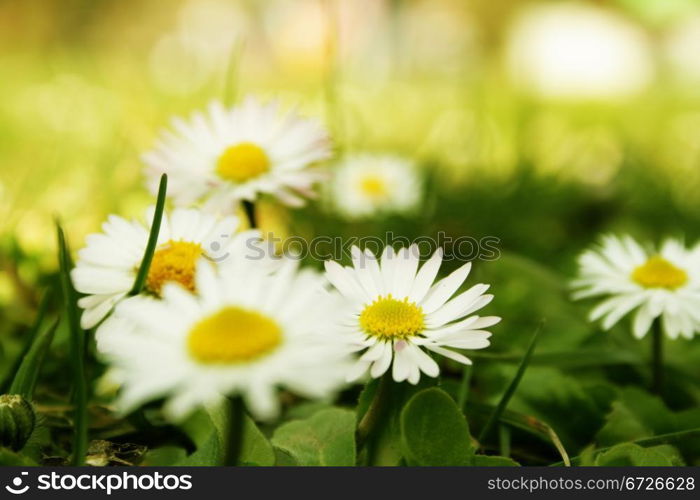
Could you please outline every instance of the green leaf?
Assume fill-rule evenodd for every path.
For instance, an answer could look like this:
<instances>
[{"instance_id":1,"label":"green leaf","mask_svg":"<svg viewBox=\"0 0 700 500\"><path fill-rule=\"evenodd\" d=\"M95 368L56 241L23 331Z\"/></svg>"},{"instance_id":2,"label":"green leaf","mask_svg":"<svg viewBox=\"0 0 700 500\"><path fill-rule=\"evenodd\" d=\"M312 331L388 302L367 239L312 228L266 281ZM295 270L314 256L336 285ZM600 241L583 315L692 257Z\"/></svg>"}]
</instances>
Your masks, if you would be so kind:
<instances>
[{"instance_id":1,"label":"green leaf","mask_svg":"<svg viewBox=\"0 0 700 500\"><path fill-rule=\"evenodd\" d=\"M591 382L579 377L569 376L553 368L531 367L524 376L518 392L513 399L510 408L519 413L532 416L548 424L555 431L568 451L577 454L581 448L589 444L604 423L605 417L617 393L611 385L599 382Z\"/></svg>"},{"instance_id":2,"label":"green leaf","mask_svg":"<svg viewBox=\"0 0 700 500\"><path fill-rule=\"evenodd\" d=\"M62 228L57 221L57 230L60 272L60 278L66 315L68 321L70 337L70 352L71 362L74 412L73 417L73 434L72 465L78 466L84 464L88 443L87 386L84 367L85 345L84 332L80 326L76 295L70 276L70 270L72 266L69 247Z\"/></svg>"},{"instance_id":3,"label":"green leaf","mask_svg":"<svg viewBox=\"0 0 700 500\"><path fill-rule=\"evenodd\" d=\"M289 454L300 466L354 466L356 462L355 435L355 412L337 407L320 411L308 419L289 422L276 429L272 437L272 442L275 447Z\"/></svg>"},{"instance_id":4,"label":"green leaf","mask_svg":"<svg viewBox=\"0 0 700 500\"><path fill-rule=\"evenodd\" d=\"M0 466L20 466L24 467L31 466L35 466L40 465L29 458L18 453L14 452L8 448L0 447Z\"/></svg>"},{"instance_id":5,"label":"green leaf","mask_svg":"<svg viewBox=\"0 0 700 500\"><path fill-rule=\"evenodd\" d=\"M410 399L401 412L401 434L404 455L410 465L433 466L463 466L472 464L474 452L466 419L452 398L442 390L435 387L419 392Z\"/></svg>"},{"instance_id":6,"label":"green leaf","mask_svg":"<svg viewBox=\"0 0 700 500\"><path fill-rule=\"evenodd\" d=\"M28 400L32 400L37 379L46 354L54 337L55 332L60 320L56 320L49 328L36 337L29 350L24 357L17 371L14 379L9 389L9 394L19 394Z\"/></svg>"},{"instance_id":7,"label":"green leaf","mask_svg":"<svg viewBox=\"0 0 700 500\"><path fill-rule=\"evenodd\" d=\"M683 447L689 442L697 443L700 439L700 427L693 429L665 434L643 439L636 440L632 443L643 448L647 448L661 446L675 446L679 448ZM574 465L586 464L591 461L591 457L600 453L604 453L612 449L612 447L595 450L586 449L581 455L571 459L571 463ZM553 466L563 465L560 463L556 463ZM631 443L622 443L626 445Z\"/></svg>"},{"instance_id":8,"label":"green leaf","mask_svg":"<svg viewBox=\"0 0 700 500\"><path fill-rule=\"evenodd\" d=\"M155 209L151 228L146 248L133 286L130 295L136 295L141 292L145 284L157 244L166 199L167 189L167 174L161 176Z\"/></svg>"},{"instance_id":9,"label":"green leaf","mask_svg":"<svg viewBox=\"0 0 700 500\"><path fill-rule=\"evenodd\" d=\"M229 405L223 403L195 413L181 426L195 443L197 450L176 464L183 466L213 466L222 464L226 450L229 421ZM243 440L239 463L246 465L269 466L275 464L275 455L271 445L250 417L244 416Z\"/></svg>"},{"instance_id":10,"label":"green leaf","mask_svg":"<svg viewBox=\"0 0 700 500\"><path fill-rule=\"evenodd\" d=\"M666 445L645 448L632 443L625 443L616 446L603 453L598 454L595 460L595 466L672 466L683 465L677 451L671 446L664 446Z\"/></svg>"},{"instance_id":11,"label":"green leaf","mask_svg":"<svg viewBox=\"0 0 700 500\"><path fill-rule=\"evenodd\" d=\"M533 335L516 373L505 392L501 398L495 410L482 430L478 438L479 442L483 442L488 436L493 427L500 419L501 415L506 408L511 398L515 392L529 363L531 357L534 351L540 333L542 329L542 323L540 323Z\"/></svg>"},{"instance_id":12,"label":"green leaf","mask_svg":"<svg viewBox=\"0 0 700 500\"><path fill-rule=\"evenodd\" d=\"M617 400L613 402L611 412L607 415L605 424L597 434L596 440L599 445L610 446L622 442L630 441L676 430L675 425L675 418L673 414L658 397L636 388L625 388L620 394Z\"/></svg>"},{"instance_id":13,"label":"green leaf","mask_svg":"<svg viewBox=\"0 0 700 500\"><path fill-rule=\"evenodd\" d=\"M700 409L695 408L679 412L674 412L668 408L660 398L637 388L626 388L620 392L618 399L612 405L612 409L606 417L605 425L601 428L596 437L597 444L604 447L608 447L622 442L635 441L667 434L672 434L696 428L700 419ZM682 453L690 460L694 457L700 456L700 437L691 434L677 444Z\"/></svg>"},{"instance_id":14,"label":"green leaf","mask_svg":"<svg viewBox=\"0 0 700 500\"><path fill-rule=\"evenodd\" d=\"M514 466L520 466L519 463L507 457L501 456L479 455L474 455L472 464L475 466L497 467L501 467L505 466L509 467Z\"/></svg>"},{"instance_id":15,"label":"green leaf","mask_svg":"<svg viewBox=\"0 0 700 500\"><path fill-rule=\"evenodd\" d=\"M275 459L275 466L297 466L299 465L292 455L288 452L279 448L274 447Z\"/></svg>"}]
</instances>

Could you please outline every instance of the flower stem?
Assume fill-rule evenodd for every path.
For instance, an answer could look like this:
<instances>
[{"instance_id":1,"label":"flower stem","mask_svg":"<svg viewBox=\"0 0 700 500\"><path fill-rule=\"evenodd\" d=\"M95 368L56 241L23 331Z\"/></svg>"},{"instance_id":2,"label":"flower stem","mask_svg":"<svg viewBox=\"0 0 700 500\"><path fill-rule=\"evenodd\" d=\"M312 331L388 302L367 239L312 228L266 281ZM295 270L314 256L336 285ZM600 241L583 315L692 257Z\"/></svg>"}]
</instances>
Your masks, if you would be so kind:
<instances>
[{"instance_id":1,"label":"flower stem","mask_svg":"<svg viewBox=\"0 0 700 500\"><path fill-rule=\"evenodd\" d=\"M357 450L360 451L367 441L369 437L376 432L379 423L382 419L388 407L388 401L390 394L390 388L392 381L390 370L388 370L381 378L377 389L370 405L363 417L359 422L356 433Z\"/></svg>"},{"instance_id":2,"label":"flower stem","mask_svg":"<svg viewBox=\"0 0 700 500\"><path fill-rule=\"evenodd\" d=\"M457 403L460 409L464 412L466 403L467 402L470 383L471 379L472 369L472 365L463 365L463 372L460 386L458 395L458 399Z\"/></svg>"},{"instance_id":3,"label":"flower stem","mask_svg":"<svg viewBox=\"0 0 700 500\"><path fill-rule=\"evenodd\" d=\"M254 202L247 200L243 200L242 205L247 216L250 228L253 229L257 228L256 208Z\"/></svg>"},{"instance_id":4,"label":"flower stem","mask_svg":"<svg viewBox=\"0 0 700 500\"><path fill-rule=\"evenodd\" d=\"M243 400L240 396L231 396L229 399L230 410L229 415L229 432L224 460L224 465L229 466L234 466L239 465L239 461L243 442L243 438L244 420L245 416Z\"/></svg>"},{"instance_id":5,"label":"flower stem","mask_svg":"<svg viewBox=\"0 0 700 500\"><path fill-rule=\"evenodd\" d=\"M652 392L658 395L661 395L663 388L663 332L660 318L657 318L654 322L652 328Z\"/></svg>"}]
</instances>

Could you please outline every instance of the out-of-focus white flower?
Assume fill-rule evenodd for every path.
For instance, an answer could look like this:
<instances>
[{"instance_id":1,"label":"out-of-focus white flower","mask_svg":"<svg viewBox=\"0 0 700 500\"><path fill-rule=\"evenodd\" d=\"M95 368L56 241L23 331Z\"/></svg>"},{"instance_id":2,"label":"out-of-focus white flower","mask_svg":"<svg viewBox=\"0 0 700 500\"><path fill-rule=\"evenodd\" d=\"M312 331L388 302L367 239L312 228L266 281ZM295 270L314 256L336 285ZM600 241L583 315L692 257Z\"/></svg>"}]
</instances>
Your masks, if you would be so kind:
<instances>
[{"instance_id":1,"label":"out-of-focus white flower","mask_svg":"<svg viewBox=\"0 0 700 500\"><path fill-rule=\"evenodd\" d=\"M167 172L169 179L169 194L178 206L188 206L201 201L205 210L229 213L238 209L237 202L241 200L253 201L262 193L273 195L286 205L297 206L304 204L303 196L313 196L312 185L324 175L315 165L331 156L330 139L324 127L316 120L301 117L294 111L282 113L277 102L264 104L250 96L239 105L227 110L218 100L210 104L207 115L196 111L188 121L181 118L173 118L173 131L163 131L154 149L143 156L147 169L148 185L152 192L157 192L160 175Z\"/></svg>"},{"instance_id":2,"label":"out-of-focus white flower","mask_svg":"<svg viewBox=\"0 0 700 500\"><path fill-rule=\"evenodd\" d=\"M77 263L71 274L76 291L87 295L78 300L78 305L84 309L81 320L82 327L86 329L96 326L132 288L145 251L154 211L152 207L147 213L147 225L137 221L129 221L112 214L102 226L103 232L87 235L87 246L79 251ZM157 246L146 280L146 292L159 296L165 283L174 281L189 289L194 291L195 277L195 262L204 255L213 262L219 262L229 259L232 248L246 247L247 242L260 240L257 230L234 234L239 224L238 219L232 216L221 218L192 209L176 209L171 214L163 213ZM255 255L263 255L262 248L256 247Z\"/></svg>"},{"instance_id":3,"label":"out-of-focus white flower","mask_svg":"<svg viewBox=\"0 0 700 500\"><path fill-rule=\"evenodd\" d=\"M649 84L655 74L648 42L643 31L624 18L603 9L577 4L566 3L542 6L527 10L515 24L508 43L508 64L513 79L529 90L547 97L584 98L618 98L639 92Z\"/></svg>"},{"instance_id":4,"label":"out-of-focus white flower","mask_svg":"<svg viewBox=\"0 0 700 500\"><path fill-rule=\"evenodd\" d=\"M407 213L417 208L422 196L422 181L415 165L407 160L397 157L386 155L358 154L347 157L336 167L329 192L332 203L341 214L348 218L361 218L380 214Z\"/></svg>"},{"instance_id":5,"label":"out-of-focus white flower","mask_svg":"<svg viewBox=\"0 0 700 500\"><path fill-rule=\"evenodd\" d=\"M650 253L629 236L622 237L606 236L598 247L584 252L579 259L579 278L572 284L578 291L574 298L607 297L589 313L591 321L602 319L602 327L607 330L616 324L621 318L637 309L632 328L635 338L643 338L656 318L660 318L665 332L673 340L679 336L690 338L700 329L700 246L687 250L679 240L667 239L658 250Z\"/></svg>"},{"instance_id":6,"label":"out-of-focus white flower","mask_svg":"<svg viewBox=\"0 0 700 500\"><path fill-rule=\"evenodd\" d=\"M260 419L273 418L279 410L278 389L284 388L303 396L317 398L328 396L342 385L348 357L334 338L337 296L326 291L324 277L312 270L298 270L295 260L287 260L272 274L258 262L243 262L243 255L234 255L216 269L203 258L197 264L196 283L197 295L174 283L164 285L161 301L145 296L133 297L120 303L112 316L97 330L97 348L111 364L122 386L117 406L126 412L147 401L161 397L167 398L165 413L174 420L182 419L198 407L217 403L224 396L241 395L253 416Z\"/></svg>"},{"instance_id":7,"label":"out-of-focus white flower","mask_svg":"<svg viewBox=\"0 0 700 500\"><path fill-rule=\"evenodd\" d=\"M698 84L700 81L700 48L700 15L696 15L682 21L669 33L665 42L665 53L668 60L677 77L682 81L691 84Z\"/></svg>"}]
</instances>

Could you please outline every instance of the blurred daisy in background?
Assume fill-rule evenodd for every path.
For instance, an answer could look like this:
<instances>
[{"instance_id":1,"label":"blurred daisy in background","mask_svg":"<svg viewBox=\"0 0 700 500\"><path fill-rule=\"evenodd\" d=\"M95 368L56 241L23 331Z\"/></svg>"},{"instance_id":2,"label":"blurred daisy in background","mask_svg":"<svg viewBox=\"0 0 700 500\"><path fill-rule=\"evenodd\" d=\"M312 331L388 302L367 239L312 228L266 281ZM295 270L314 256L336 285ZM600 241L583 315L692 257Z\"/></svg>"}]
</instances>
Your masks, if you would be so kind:
<instances>
[{"instance_id":1,"label":"blurred daisy in background","mask_svg":"<svg viewBox=\"0 0 700 500\"><path fill-rule=\"evenodd\" d=\"M417 208L422 198L422 180L415 165L408 160L399 157L387 155L355 154L345 158L335 168L329 191L329 196L337 211L343 216L350 219L371 217L376 215L401 214L409 213Z\"/></svg>"},{"instance_id":2,"label":"blurred daisy in background","mask_svg":"<svg viewBox=\"0 0 700 500\"><path fill-rule=\"evenodd\" d=\"M272 274L258 262L244 262L245 256L234 251L233 258L216 269L204 259L200 259L196 276L197 295L178 284L170 283L164 286L161 301L141 295L121 302L112 317L97 330L97 348L112 364L122 386L118 405L125 413L150 400L166 396L165 412L172 419L179 420L198 407L218 402L225 395L241 395L249 411L258 419L269 419L277 415L279 408L277 393L280 386L304 397L317 398L328 396L344 383L347 355L334 340L337 295L327 292L324 277L315 271L298 269L296 261L287 260Z\"/></svg>"},{"instance_id":3,"label":"blurred daisy in background","mask_svg":"<svg viewBox=\"0 0 700 500\"><path fill-rule=\"evenodd\" d=\"M147 211L146 224L136 221L130 221L112 214L102 226L103 232L87 235L86 246L78 252L78 260L71 274L75 289L86 296L79 299L78 304L83 310L81 326L86 329L92 328L105 318L115 305L131 291L146 248L154 211L153 206ZM221 218L193 209L176 209L170 215L163 213L158 242L145 284L145 291L156 296L161 296L163 285L174 280L189 290L195 291L195 263L202 255L214 262L222 262L229 259L232 248L251 248L251 257L262 255L262 247L254 250L247 244L252 241L259 242L258 231L248 231L234 234L239 224L238 218L231 216Z\"/></svg>"},{"instance_id":4,"label":"blurred daisy in background","mask_svg":"<svg viewBox=\"0 0 700 500\"><path fill-rule=\"evenodd\" d=\"M510 36L507 53L508 64L513 80L524 85L529 90L546 97L583 98L618 98L640 92L650 83L654 75L654 68L649 42L643 30L623 17L608 10L576 3L558 3L538 6L526 10L516 22Z\"/></svg>"},{"instance_id":5,"label":"blurred daisy in background","mask_svg":"<svg viewBox=\"0 0 700 500\"><path fill-rule=\"evenodd\" d=\"M664 43L665 55L673 72L675 77L681 82L687 84L690 89L697 90L697 85L700 81L700 59L697 57L700 50L700 13L696 15L685 17L673 27L667 35Z\"/></svg>"},{"instance_id":6,"label":"blurred daisy in background","mask_svg":"<svg viewBox=\"0 0 700 500\"><path fill-rule=\"evenodd\" d=\"M169 179L169 194L178 206L187 206L202 201L204 209L229 213L238 209L238 200L254 201L262 193L273 195L284 204L298 206L304 203L303 197L313 196L312 185L324 176L316 164L331 155L330 139L327 132L319 121L300 117L295 111L282 112L277 101L264 104L249 96L238 106L228 109L217 101L211 103L207 113L195 112L188 121L176 117L172 120L173 131L163 131L154 149L143 156L149 189L156 194L160 175L167 172Z\"/></svg>"},{"instance_id":7,"label":"blurred daisy in background","mask_svg":"<svg viewBox=\"0 0 700 500\"><path fill-rule=\"evenodd\" d=\"M463 364L471 364L470 359L452 349L481 349L489 346L490 333L483 330L501 321L499 317L470 315L490 303L494 296L485 293L490 286L478 283L456 297L451 298L467 278L472 264L468 263L433 285L442 261L442 251L438 250L418 271L420 257L417 245L397 251L387 245L379 263L376 256L366 249L363 253L357 246L352 248L353 267L344 267L333 261L326 261L326 274L329 280L348 302L349 310L344 324L346 338L351 350L362 353L348 373L348 381L359 379L368 371L373 378L378 378L391 368L394 381L399 382L407 380L413 385L419 382L421 372L435 378L439 373L438 363L425 351L431 351Z\"/></svg>"},{"instance_id":8,"label":"blurred daisy in background","mask_svg":"<svg viewBox=\"0 0 700 500\"><path fill-rule=\"evenodd\" d=\"M632 326L633 335L637 338L644 337L655 319L659 318L667 336L674 339L680 336L690 339L700 328L700 246L687 249L679 240L667 239L657 251L648 251L629 236L622 237L605 236L600 245L583 253L579 259L579 278L572 284L579 291L573 296L577 299L592 297L606 298L590 312L590 321L602 320L602 326L606 330L612 327L624 316L637 309Z\"/></svg>"}]
</instances>

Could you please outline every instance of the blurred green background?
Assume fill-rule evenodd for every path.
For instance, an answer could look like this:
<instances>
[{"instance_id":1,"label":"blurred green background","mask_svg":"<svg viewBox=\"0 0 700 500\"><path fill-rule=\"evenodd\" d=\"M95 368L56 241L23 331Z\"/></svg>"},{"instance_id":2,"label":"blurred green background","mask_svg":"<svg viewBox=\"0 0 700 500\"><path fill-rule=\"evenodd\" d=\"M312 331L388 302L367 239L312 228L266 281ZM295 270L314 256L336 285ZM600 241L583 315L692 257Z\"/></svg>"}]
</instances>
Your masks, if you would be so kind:
<instances>
[{"instance_id":1,"label":"blurred green background","mask_svg":"<svg viewBox=\"0 0 700 500\"><path fill-rule=\"evenodd\" d=\"M566 444L580 446L588 442L610 407L609 384L646 383L642 363L647 347L629 338L624 321L614 335L604 335L585 321L586 307L569 303L566 283L575 271L575 256L605 231L626 232L653 242L669 234L694 242L700 231L700 2L693 0L605 0L578 2L510 0L193 0L179 1L135 0L0 0L0 352L8 360L19 352L21 334L31 322L43 288L53 279L56 267L53 216L60 217L75 250L109 213L139 217L152 199L143 186L141 156L173 114L187 114L216 98L230 102L247 93L279 98L325 120L333 132L338 156L351 151L394 152L414 159L424 168L428 187L424 209L417 217L340 224L318 201L294 213L263 206L263 223L286 234L359 236L390 231L404 235L498 236L504 258L476 266L477 279L492 281L496 299L489 310L506 318L495 334L493 352L508 355L521 349L540 318L548 321L542 353L600 348L629 359L610 358L611 369L597 367L582 386L576 370L587 368L585 356L539 362L529 371L518 408L537 414L538 392L550 381L567 394L541 416L567 427L569 411L591 413L591 435L565 435ZM697 367L698 341L671 344L668 359L679 377L672 377L669 405L683 410L700 402ZM514 368L486 364L476 373L478 390L497 395ZM553 377L552 365L570 371Z\"/></svg>"}]
</instances>

